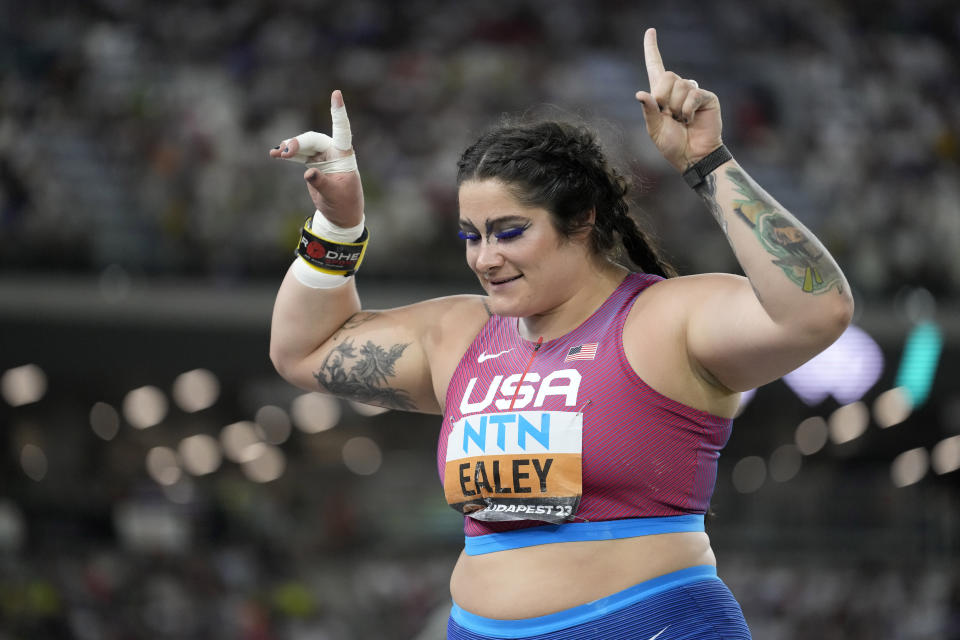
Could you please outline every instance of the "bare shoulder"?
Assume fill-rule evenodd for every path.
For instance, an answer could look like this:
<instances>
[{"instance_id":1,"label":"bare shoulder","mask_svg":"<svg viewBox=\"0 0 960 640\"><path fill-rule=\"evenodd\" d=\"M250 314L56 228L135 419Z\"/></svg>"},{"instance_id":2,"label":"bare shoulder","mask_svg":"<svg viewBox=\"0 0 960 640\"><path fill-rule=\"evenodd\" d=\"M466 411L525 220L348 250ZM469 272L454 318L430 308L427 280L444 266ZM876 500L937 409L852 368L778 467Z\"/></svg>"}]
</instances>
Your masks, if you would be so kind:
<instances>
[{"instance_id":1,"label":"bare shoulder","mask_svg":"<svg viewBox=\"0 0 960 640\"><path fill-rule=\"evenodd\" d=\"M660 281L648 287L636 300L624 326L623 343L626 358L637 374L649 385L662 394L689 406L718 415L732 415L737 399L727 390L718 385L690 354L688 347L688 322L691 314L704 298L719 295L727 295L734 299L743 288L750 293L750 286L746 278L732 274L710 273L671 278Z\"/></svg>"},{"instance_id":2,"label":"bare shoulder","mask_svg":"<svg viewBox=\"0 0 960 640\"><path fill-rule=\"evenodd\" d=\"M750 283L745 277L726 273L707 273L670 278L659 281L646 288L636 300L627 321L626 330L656 331L658 327L667 330L680 327L676 323L684 323L694 309L707 298L718 296L738 296L745 292L751 292Z\"/></svg>"},{"instance_id":3,"label":"bare shoulder","mask_svg":"<svg viewBox=\"0 0 960 640\"><path fill-rule=\"evenodd\" d=\"M464 354L489 318L493 315L488 306L485 297L473 295L458 295L434 300L432 305L425 309L432 317L428 332L423 336L424 351L429 362L434 391L442 410L442 405L450 379Z\"/></svg>"},{"instance_id":4,"label":"bare shoulder","mask_svg":"<svg viewBox=\"0 0 960 640\"><path fill-rule=\"evenodd\" d=\"M690 303L702 298L703 295L720 293L724 291L730 292L736 290L750 289L749 280L743 276L727 273L704 273L664 279L648 287L640 298L658 304L679 304Z\"/></svg>"},{"instance_id":5,"label":"bare shoulder","mask_svg":"<svg viewBox=\"0 0 960 640\"><path fill-rule=\"evenodd\" d=\"M454 295L425 300L385 311L361 311L343 326L369 321L386 316L392 322L408 327L419 335L425 347L446 348L467 336L472 339L491 315L485 296L473 295Z\"/></svg>"}]
</instances>

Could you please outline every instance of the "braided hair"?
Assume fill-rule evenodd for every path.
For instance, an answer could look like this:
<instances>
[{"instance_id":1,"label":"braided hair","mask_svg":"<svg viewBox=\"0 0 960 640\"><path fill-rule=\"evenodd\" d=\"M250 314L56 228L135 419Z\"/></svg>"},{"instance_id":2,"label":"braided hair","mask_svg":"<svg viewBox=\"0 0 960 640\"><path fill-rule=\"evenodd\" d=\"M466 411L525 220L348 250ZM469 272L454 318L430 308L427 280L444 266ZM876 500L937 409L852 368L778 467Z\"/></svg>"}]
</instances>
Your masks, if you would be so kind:
<instances>
[{"instance_id":1,"label":"braided hair","mask_svg":"<svg viewBox=\"0 0 960 640\"><path fill-rule=\"evenodd\" d=\"M584 126L558 121L545 121L529 124L505 124L490 130L464 151L458 162L458 186L469 180L497 179L504 183L522 205L546 209L559 233L567 238L589 228L591 246L595 254L606 256L619 254L619 246L623 247L632 262L644 272L669 277L677 276L675 269L661 257L655 245L629 214L629 205L626 198L629 188L627 179L609 164L593 133ZM589 216L592 211L596 213L592 225Z\"/></svg>"}]
</instances>

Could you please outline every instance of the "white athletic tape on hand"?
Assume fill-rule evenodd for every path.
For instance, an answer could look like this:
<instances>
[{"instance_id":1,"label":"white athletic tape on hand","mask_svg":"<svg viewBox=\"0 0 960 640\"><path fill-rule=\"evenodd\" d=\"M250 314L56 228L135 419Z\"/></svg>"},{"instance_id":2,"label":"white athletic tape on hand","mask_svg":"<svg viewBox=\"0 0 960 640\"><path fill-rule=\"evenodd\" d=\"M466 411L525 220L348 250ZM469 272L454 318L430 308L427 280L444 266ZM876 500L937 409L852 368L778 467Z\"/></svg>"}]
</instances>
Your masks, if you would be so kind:
<instances>
[{"instance_id":1,"label":"white athletic tape on hand","mask_svg":"<svg viewBox=\"0 0 960 640\"><path fill-rule=\"evenodd\" d=\"M355 153L348 156L325 161L315 162L310 162L306 163L307 167L318 169L322 173L329 173L350 172L358 169Z\"/></svg>"},{"instance_id":2,"label":"white athletic tape on hand","mask_svg":"<svg viewBox=\"0 0 960 640\"><path fill-rule=\"evenodd\" d=\"M352 143L352 135L350 125L345 106L335 107L331 106L333 144L335 148L344 151L351 149Z\"/></svg>"},{"instance_id":3,"label":"white athletic tape on hand","mask_svg":"<svg viewBox=\"0 0 960 640\"><path fill-rule=\"evenodd\" d=\"M334 138L318 132L310 131L301 134L295 137L299 145L298 151L292 156L284 159L305 164L308 167L317 169L323 173L351 172L358 169L355 153L348 156L317 162L308 162L309 158L321 153L325 153L334 148L349 150L351 141L349 122L346 118L345 109L341 108L342 116L334 115L334 134L341 145L346 141L346 147L342 148L337 145ZM337 122L337 117L341 117L341 123Z\"/></svg>"}]
</instances>

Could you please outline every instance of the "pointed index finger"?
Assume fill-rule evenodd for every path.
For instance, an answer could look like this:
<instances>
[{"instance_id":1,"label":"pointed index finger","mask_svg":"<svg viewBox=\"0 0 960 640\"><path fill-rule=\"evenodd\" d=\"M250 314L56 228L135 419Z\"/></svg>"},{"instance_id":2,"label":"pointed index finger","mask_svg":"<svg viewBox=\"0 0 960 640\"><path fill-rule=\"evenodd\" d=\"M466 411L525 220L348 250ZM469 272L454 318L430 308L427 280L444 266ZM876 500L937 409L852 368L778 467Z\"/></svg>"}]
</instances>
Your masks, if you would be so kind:
<instances>
[{"instance_id":1,"label":"pointed index finger","mask_svg":"<svg viewBox=\"0 0 960 640\"><path fill-rule=\"evenodd\" d=\"M340 150L346 151L352 148L352 135L349 121L343 99L342 94L339 90L335 90L331 95L332 137L334 146Z\"/></svg>"},{"instance_id":2,"label":"pointed index finger","mask_svg":"<svg viewBox=\"0 0 960 640\"><path fill-rule=\"evenodd\" d=\"M659 77L665 71L663 63L658 47L656 29L650 28L645 32L644 39L644 52L649 84L652 91L655 82Z\"/></svg>"}]
</instances>

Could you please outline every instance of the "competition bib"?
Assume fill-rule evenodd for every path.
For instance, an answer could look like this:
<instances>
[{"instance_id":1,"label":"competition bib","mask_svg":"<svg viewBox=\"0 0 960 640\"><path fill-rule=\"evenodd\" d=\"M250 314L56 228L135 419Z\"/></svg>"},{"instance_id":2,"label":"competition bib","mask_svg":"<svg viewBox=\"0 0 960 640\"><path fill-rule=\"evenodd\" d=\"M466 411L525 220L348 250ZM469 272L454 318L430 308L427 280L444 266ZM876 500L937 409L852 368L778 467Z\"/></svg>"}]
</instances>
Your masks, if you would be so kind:
<instances>
[{"instance_id":1,"label":"competition bib","mask_svg":"<svg viewBox=\"0 0 960 640\"><path fill-rule=\"evenodd\" d=\"M448 436L444 477L445 496L450 506L474 519L485 521L538 520L556 524L569 520L575 514L582 495L582 414L568 411L519 411L468 416L455 423Z\"/></svg>"}]
</instances>

